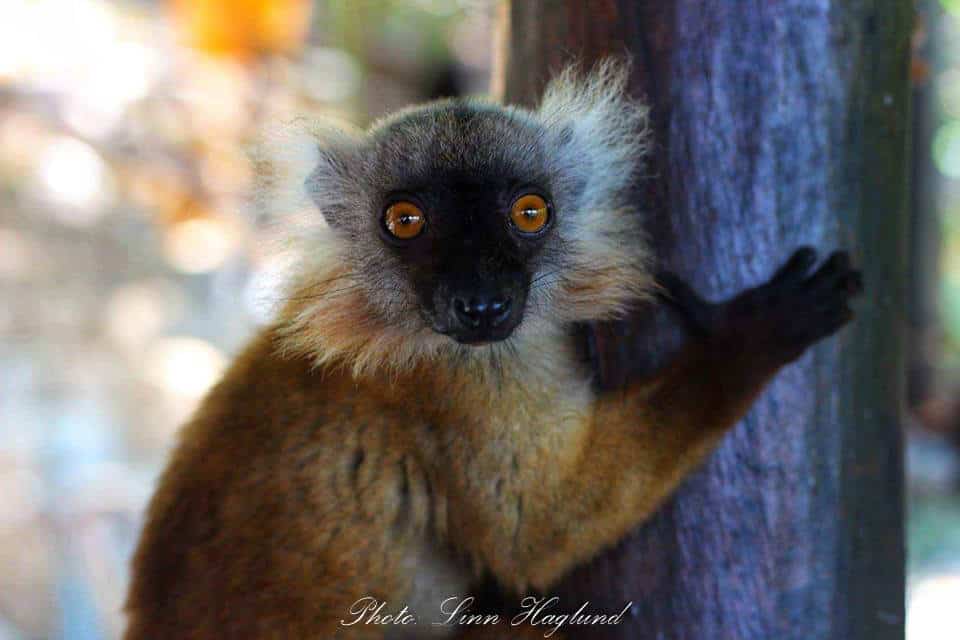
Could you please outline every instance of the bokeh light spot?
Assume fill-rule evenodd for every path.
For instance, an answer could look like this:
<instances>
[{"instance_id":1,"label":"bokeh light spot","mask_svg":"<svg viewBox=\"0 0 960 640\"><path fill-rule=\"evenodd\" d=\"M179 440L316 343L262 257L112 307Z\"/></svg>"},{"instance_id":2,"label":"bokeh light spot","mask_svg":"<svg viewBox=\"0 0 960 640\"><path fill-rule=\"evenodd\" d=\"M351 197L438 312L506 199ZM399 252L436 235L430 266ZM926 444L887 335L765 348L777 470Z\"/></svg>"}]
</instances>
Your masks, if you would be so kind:
<instances>
[{"instance_id":1,"label":"bokeh light spot","mask_svg":"<svg viewBox=\"0 0 960 640\"><path fill-rule=\"evenodd\" d=\"M150 382L172 394L197 398L201 396L220 378L226 366L226 358L222 352L206 341L192 337L179 336L160 339L146 351L145 372Z\"/></svg>"},{"instance_id":2,"label":"bokeh light spot","mask_svg":"<svg viewBox=\"0 0 960 640\"><path fill-rule=\"evenodd\" d=\"M136 282L119 287L112 292L105 311L105 325L108 336L121 346L132 348L141 348L158 335L179 316L184 305L183 294L171 283L158 279L153 281Z\"/></svg>"},{"instance_id":3,"label":"bokeh light spot","mask_svg":"<svg viewBox=\"0 0 960 640\"><path fill-rule=\"evenodd\" d=\"M938 169L946 176L953 178L960 178L960 120L954 120L942 125L935 134L932 151L934 161Z\"/></svg>"},{"instance_id":4,"label":"bokeh light spot","mask_svg":"<svg viewBox=\"0 0 960 640\"><path fill-rule=\"evenodd\" d=\"M211 271L222 265L237 247L238 239L235 226L219 218L205 217L185 220L174 225L167 231L164 247L166 258L176 269L189 273L199 273Z\"/></svg>"},{"instance_id":5,"label":"bokeh light spot","mask_svg":"<svg viewBox=\"0 0 960 640\"><path fill-rule=\"evenodd\" d=\"M78 226L85 226L96 222L104 212L103 208L108 199L108 170L103 160L93 147L75 138L61 137L51 142L43 152L40 162L40 178L46 196L59 206L54 212L61 221Z\"/></svg>"}]
</instances>

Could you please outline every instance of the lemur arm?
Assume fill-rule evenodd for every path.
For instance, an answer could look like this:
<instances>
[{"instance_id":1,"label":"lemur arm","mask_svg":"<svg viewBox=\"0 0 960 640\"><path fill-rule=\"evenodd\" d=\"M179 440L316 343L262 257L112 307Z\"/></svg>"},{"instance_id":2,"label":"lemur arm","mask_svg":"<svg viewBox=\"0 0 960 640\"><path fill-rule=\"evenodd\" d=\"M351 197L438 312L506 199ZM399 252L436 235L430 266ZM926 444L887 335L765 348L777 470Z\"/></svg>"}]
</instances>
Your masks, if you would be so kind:
<instances>
[{"instance_id":1,"label":"lemur arm","mask_svg":"<svg viewBox=\"0 0 960 640\"><path fill-rule=\"evenodd\" d=\"M851 268L847 253L836 252L814 273L809 273L817 257L813 249L800 249L767 283L749 290L722 304L706 303L674 275L660 278L666 300L680 311L695 333L693 340L657 380L602 396L596 405L587 442L577 466L560 488L544 495L523 534L518 551L527 567L531 585L544 589L571 568L619 539L631 528L646 518L710 452L724 433L742 417L768 381L783 366L799 357L810 345L835 332L853 318L847 302L862 289L861 275Z\"/></svg>"}]
</instances>

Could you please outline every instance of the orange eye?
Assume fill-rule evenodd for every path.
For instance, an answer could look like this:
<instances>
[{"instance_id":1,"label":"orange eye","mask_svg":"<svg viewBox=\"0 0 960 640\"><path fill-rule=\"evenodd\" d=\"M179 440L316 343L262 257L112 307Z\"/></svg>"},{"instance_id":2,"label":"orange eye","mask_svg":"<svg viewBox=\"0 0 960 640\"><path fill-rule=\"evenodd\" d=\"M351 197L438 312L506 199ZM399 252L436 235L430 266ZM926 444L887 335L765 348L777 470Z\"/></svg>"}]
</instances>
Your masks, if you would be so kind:
<instances>
[{"instance_id":1,"label":"orange eye","mask_svg":"<svg viewBox=\"0 0 960 640\"><path fill-rule=\"evenodd\" d=\"M422 211L415 205L407 201L399 201L389 206L385 212L384 221L387 230L395 237L406 240L418 236L422 231L425 225L425 217Z\"/></svg>"},{"instance_id":2,"label":"orange eye","mask_svg":"<svg viewBox=\"0 0 960 640\"><path fill-rule=\"evenodd\" d=\"M539 232L544 228L549 220L549 208L547 203L541 196L530 193L522 196L515 200L511 208L510 217L513 224L519 231L530 234Z\"/></svg>"}]
</instances>

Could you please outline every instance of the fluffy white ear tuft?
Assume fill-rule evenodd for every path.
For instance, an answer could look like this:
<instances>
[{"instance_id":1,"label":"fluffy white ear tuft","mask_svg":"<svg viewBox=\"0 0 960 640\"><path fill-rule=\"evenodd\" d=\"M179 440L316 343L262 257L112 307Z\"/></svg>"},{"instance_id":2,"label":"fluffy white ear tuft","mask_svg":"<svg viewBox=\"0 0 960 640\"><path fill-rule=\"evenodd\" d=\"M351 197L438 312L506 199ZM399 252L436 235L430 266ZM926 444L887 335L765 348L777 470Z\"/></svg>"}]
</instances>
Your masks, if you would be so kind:
<instances>
[{"instance_id":1,"label":"fluffy white ear tuft","mask_svg":"<svg viewBox=\"0 0 960 640\"><path fill-rule=\"evenodd\" d=\"M645 104L630 97L627 92L630 64L626 60L606 59L586 73L577 65L569 66L548 84L537 113L544 125L558 136L562 164L567 168L580 167L576 172L586 178L588 195L617 196L636 179L650 145L648 117L649 109Z\"/></svg>"},{"instance_id":2,"label":"fluffy white ear tuft","mask_svg":"<svg viewBox=\"0 0 960 640\"><path fill-rule=\"evenodd\" d=\"M311 215L316 218L318 211L329 222L348 194L352 193L358 170L357 161L363 134L348 124L332 120L301 117L267 128L251 151L255 169L254 200L259 212L274 220Z\"/></svg>"},{"instance_id":3,"label":"fluffy white ear tuft","mask_svg":"<svg viewBox=\"0 0 960 640\"><path fill-rule=\"evenodd\" d=\"M304 181L319 161L319 152L316 142L310 134L306 119L302 118L273 124L263 130L249 151L254 169L254 188L253 197L258 213L272 220L305 214L313 207L304 188Z\"/></svg>"},{"instance_id":4,"label":"fluffy white ear tuft","mask_svg":"<svg viewBox=\"0 0 960 640\"><path fill-rule=\"evenodd\" d=\"M343 165L355 156L362 137L348 125L311 116L276 118L262 130L247 151L253 166L252 202L260 231L259 251L263 260L264 283L256 301L266 317L285 304L290 293L304 280L327 272L339 262L331 219L331 211L340 208L353 191L344 189L346 169ZM351 187L357 188L355 179Z\"/></svg>"},{"instance_id":5,"label":"fluffy white ear tuft","mask_svg":"<svg viewBox=\"0 0 960 640\"><path fill-rule=\"evenodd\" d=\"M564 236L567 267L560 297L570 320L579 321L614 316L626 310L632 303L649 295L651 283L650 262L652 258L643 229L643 212L637 187L650 146L647 106L628 95L629 64L623 61L605 60L586 73L576 66L565 69L549 83L536 116L545 128L552 174L563 177L557 181L552 194L565 213L559 230Z\"/></svg>"},{"instance_id":6,"label":"fluffy white ear tuft","mask_svg":"<svg viewBox=\"0 0 960 640\"><path fill-rule=\"evenodd\" d=\"M551 80L546 88L538 111L542 120L547 124L576 124L582 131L594 131L606 137L611 133L624 133L640 142L646 139L648 110L646 105L630 97L626 91L631 67L629 61L609 58L599 62L587 73L577 64L568 66Z\"/></svg>"}]
</instances>

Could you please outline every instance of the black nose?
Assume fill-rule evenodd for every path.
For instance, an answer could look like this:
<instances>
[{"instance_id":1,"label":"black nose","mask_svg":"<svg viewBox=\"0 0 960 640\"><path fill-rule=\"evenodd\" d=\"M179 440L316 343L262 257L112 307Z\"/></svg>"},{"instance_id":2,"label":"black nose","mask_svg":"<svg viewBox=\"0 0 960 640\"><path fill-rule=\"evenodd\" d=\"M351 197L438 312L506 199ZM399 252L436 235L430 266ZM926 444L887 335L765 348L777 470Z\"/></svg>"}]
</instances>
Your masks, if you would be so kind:
<instances>
[{"instance_id":1,"label":"black nose","mask_svg":"<svg viewBox=\"0 0 960 640\"><path fill-rule=\"evenodd\" d=\"M455 297L453 301L453 308L457 318L464 326L473 328L490 327L496 327L509 317L512 304L511 298L500 296L495 297L477 296L470 296L469 298L461 297Z\"/></svg>"}]
</instances>

